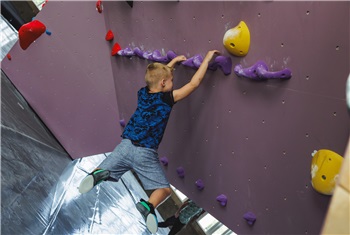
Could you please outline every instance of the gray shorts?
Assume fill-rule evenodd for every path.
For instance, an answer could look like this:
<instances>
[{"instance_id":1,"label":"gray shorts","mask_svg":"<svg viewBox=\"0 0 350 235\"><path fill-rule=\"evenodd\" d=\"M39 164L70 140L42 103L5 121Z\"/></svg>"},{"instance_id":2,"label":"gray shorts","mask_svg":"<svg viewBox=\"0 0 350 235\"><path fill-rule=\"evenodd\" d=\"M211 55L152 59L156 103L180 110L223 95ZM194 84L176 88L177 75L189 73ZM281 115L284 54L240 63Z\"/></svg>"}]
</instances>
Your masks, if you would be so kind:
<instances>
[{"instance_id":1,"label":"gray shorts","mask_svg":"<svg viewBox=\"0 0 350 235\"><path fill-rule=\"evenodd\" d=\"M129 170L133 169L135 171L142 183L144 188L147 190L162 188L166 188L170 187L169 183L166 177L159 160L157 151L153 149L141 147L134 146L129 139L123 139L121 142L113 151L98 167L110 171L110 177L115 180L119 180L122 175Z\"/></svg>"}]
</instances>

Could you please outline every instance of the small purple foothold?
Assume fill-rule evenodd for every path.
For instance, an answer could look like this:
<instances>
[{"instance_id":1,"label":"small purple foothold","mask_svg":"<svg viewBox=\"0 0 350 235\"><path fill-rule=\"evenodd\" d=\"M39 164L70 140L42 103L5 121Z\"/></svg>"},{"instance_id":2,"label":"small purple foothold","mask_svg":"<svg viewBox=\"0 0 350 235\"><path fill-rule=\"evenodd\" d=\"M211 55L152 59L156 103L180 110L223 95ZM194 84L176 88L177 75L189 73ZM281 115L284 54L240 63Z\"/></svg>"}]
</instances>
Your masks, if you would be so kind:
<instances>
[{"instance_id":1,"label":"small purple foothold","mask_svg":"<svg viewBox=\"0 0 350 235\"><path fill-rule=\"evenodd\" d=\"M168 161L167 157L162 157L161 156L160 161L164 166L167 166L169 161Z\"/></svg>"},{"instance_id":2,"label":"small purple foothold","mask_svg":"<svg viewBox=\"0 0 350 235\"><path fill-rule=\"evenodd\" d=\"M227 202L227 198L226 195L222 194L218 196L217 197L216 199L219 203L220 201L221 206L226 206Z\"/></svg>"},{"instance_id":3,"label":"small purple foothold","mask_svg":"<svg viewBox=\"0 0 350 235\"><path fill-rule=\"evenodd\" d=\"M143 57L144 59L143 54L144 53L140 48L136 47L134 49L135 56L136 55L141 58L143 59Z\"/></svg>"},{"instance_id":4,"label":"small purple foothold","mask_svg":"<svg viewBox=\"0 0 350 235\"><path fill-rule=\"evenodd\" d=\"M248 212L244 214L243 217L247 222L249 225L253 225L256 220L256 215L252 212Z\"/></svg>"},{"instance_id":5,"label":"small purple foothold","mask_svg":"<svg viewBox=\"0 0 350 235\"><path fill-rule=\"evenodd\" d=\"M182 167L178 167L176 170L178 175L180 178L184 178L185 174L184 168Z\"/></svg>"},{"instance_id":6,"label":"small purple foothold","mask_svg":"<svg viewBox=\"0 0 350 235\"><path fill-rule=\"evenodd\" d=\"M204 189L204 182L200 179L198 179L195 183L197 187L197 189L201 191L202 190Z\"/></svg>"},{"instance_id":7,"label":"small purple foothold","mask_svg":"<svg viewBox=\"0 0 350 235\"><path fill-rule=\"evenodd\" d=\"M119 122L122 127L125 127L126 124L124 119L121 119Z\"/></svg>"},{"instance_id":8,"label":"small purple foothold","mask_svg":"<svg viewBox=\"0 0 350 235\"><path fill-rule=\"evenodd\" d=\"M175 58L176 57L177 57L176 53L173 51L168 51L167 54L168 59L171 60Z\"/></svg>"}]
</instances>

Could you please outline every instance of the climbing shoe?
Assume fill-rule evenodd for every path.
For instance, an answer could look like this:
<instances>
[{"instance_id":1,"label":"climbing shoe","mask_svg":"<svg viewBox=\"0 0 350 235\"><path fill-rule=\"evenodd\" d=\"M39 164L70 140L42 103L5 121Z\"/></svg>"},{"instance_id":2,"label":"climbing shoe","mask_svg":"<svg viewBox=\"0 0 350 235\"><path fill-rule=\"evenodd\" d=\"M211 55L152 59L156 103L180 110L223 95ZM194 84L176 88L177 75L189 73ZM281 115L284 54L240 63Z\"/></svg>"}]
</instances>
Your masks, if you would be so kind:
<instances>
[{"instance_id":1,"label":"climbing shoe","mask_svg":"<svg viewBox=\"0 0 350 235\"><path fill-rule=\"evenodd\" d=\"M83 193L87 193L89 191L96 185L109 178L110 174L110 173L108 170L96 169L82 180L79 186L79 192L83 194Z\"/></svg>"},{"instance_id":2,"label":"climbing shoe","mask_svg":"<svg viewBox=\"0 0 350 235\"><path fill-rule=\"evenodd\" d=\"M146 226L149 231L153 234L154 234L157 232L158 228L158 223L154 208L152 204L142 199L136 205L136 207L138 210L142 215L146 223Z\"/></svg>"}]
</instances>

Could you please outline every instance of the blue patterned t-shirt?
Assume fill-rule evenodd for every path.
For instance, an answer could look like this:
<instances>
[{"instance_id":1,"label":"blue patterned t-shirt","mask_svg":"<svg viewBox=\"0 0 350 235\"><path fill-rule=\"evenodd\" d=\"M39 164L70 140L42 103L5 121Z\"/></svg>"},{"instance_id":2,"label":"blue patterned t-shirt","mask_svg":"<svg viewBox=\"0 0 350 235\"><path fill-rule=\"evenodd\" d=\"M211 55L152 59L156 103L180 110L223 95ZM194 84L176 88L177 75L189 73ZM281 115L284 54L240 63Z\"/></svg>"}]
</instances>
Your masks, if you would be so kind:
<instances>
[{"instance_id":1,"label":"blue patterned t-shirt","mask_svg":"<svg viewBox=\"0 0 350 235\"><path fill-rule=\"evenodd\" d=\"M168 92L149 93L148 87L142 87L138 92L138 104L136 110L130 119L123 132L122 138L130 139L134 144L140 146L155 149L157 149L162 139L172 108L175 103L173 98L172 91Z\"/></svg>"}]
</instances>

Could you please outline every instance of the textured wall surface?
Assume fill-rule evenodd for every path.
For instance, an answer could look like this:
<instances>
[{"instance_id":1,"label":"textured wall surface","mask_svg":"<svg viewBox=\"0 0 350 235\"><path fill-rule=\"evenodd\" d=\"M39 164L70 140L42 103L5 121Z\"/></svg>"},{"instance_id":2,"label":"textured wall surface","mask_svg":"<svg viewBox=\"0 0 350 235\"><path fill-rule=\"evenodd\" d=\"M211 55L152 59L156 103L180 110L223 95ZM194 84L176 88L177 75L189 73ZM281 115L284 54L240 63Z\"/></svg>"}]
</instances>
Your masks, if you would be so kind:
<instances>
[{"instance_id":1,"label":"textured wall surface","mask_svg":"<svg viewBox=\"0 0 350 235\"><path fill-rule=\"evenodd\" d=\"M107 2L104 6L107 27L117 34L115 41L123 47L140 47L145 50L171 50L189 57L199 53L204 56L208 49L218 49L225 55L229 55L222 46L222 39L225 32L243 20L247 23L251 33L251 46L248 55L242 58L232 57L233 63L249 67L259 60L265 61L273 72L287 67L294 73L289 81L276 81L254 82L234 75L224 76L221 71L209 71L200 88L186 100L175 105L160 151L160 156L167 156L170 164L166 169L170 182L239 234L315 234L319 234L330 198L314 192L310 183L311 152L316 149L327 148L343 154L349 133L348 116L345 103L345 83L349 70L349 3L277 2L166 2L149 3L137 2L131 10L126 4ZM116 57L112 62L120 117L127 119L136 108L136 91L142 86L145 68L148 62L137 57ZM175 72L175 89L187 82L196 71L179 65ZM253 227L248 226L242 216L248 211L254 212L259 218ZM228 197L228 205L222 208L215 199L221 193ZM202 179L207 187L200 192L195 188L196 179ZM179 166L184 167L186 175L183 180L178 177L175 169ZM342 25L337 30L331 25Z\"/></svg>"},{"instance_id":2,"label":"textured wall surface","mask_svg":"<svg viewBox=\"0 0 350 235\"><path fill-rule=\"evenodd\" d=\"M219 49L223 55L230 56L222 44L223 35L229 29L234 27L242 20L247 23L251 34L251 46L248 55L242 58L232 56L233 65L240 64L248 68L260 59L267 63L271 72L289 68L293 72L291 80L255 82L245 78L239 78L233 73L226 77L220 70L208 72L200 88L186 100L175 105L163 142L159 150L160 155L169 157L169 166L165 169L172 184L198 203L238 234L319 234L330 198L314 192L310 183L311 152L316 149L326 148L344 154L349 132L349 123L345 100L345 82L349 72L349 2L134 2L133 8L124 2L113 2L105 1L102 15L95 12L95 2L49 2L39 16L53 33L50 37L44 35L24 52L17 46L11 52L13 61L3 61L3 69L67 150L74 157L88 156L94 153L111 151L117 141L119 133L118 119L129 119L136 106L136 91L144 85L143 76L148 61L135 57L110 57L110 51L115 41L123 47L140 47L145 50L173 50L188 57L198 54L204 55L209 49ZM180 65L175 70L175 89L187 82L196 71ZM242 217L246 211L253 211L259 217L253 227L248 226ZM228 205L222 208L215 199L220 193L228 196ZM193 182L200 178L206 185L204 191L198 192ZM104 35L110 28L116 36L113 42L105 42ZM177 177L176 168L180 166L184 167L186 174L184 180Z\"/></svg>"},{"instance_id":3,"label":"textured wall surface","mask_svg":"<svg viewBox=\"0 0 350 235\"><path fill-rule=\"evenodd\" d=\"M24 51L20 47L18 41L10 52L12 58L11 62L5 58L2 62L2 68L23 95L67 151L74 158L88 156L99 153L112 151L118 138L120 130L118 119L117 106L110 60L110 51L105 42L105 29L103 16L96 11L94 2L60 2L56 1L46 5L42 11L34 18L45 24L47 30L52 33L50 36L44 33Z\"/></svg>"}]
</instances>

